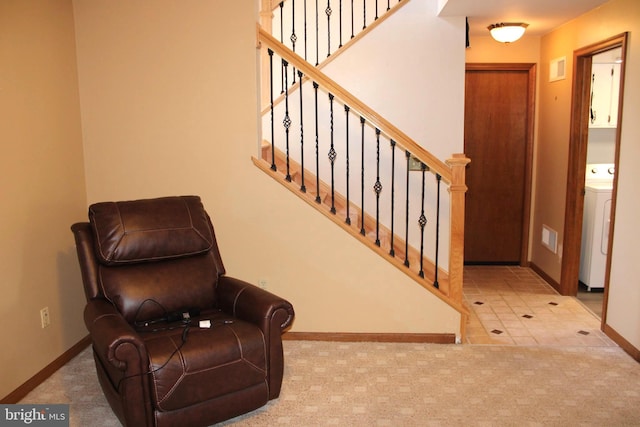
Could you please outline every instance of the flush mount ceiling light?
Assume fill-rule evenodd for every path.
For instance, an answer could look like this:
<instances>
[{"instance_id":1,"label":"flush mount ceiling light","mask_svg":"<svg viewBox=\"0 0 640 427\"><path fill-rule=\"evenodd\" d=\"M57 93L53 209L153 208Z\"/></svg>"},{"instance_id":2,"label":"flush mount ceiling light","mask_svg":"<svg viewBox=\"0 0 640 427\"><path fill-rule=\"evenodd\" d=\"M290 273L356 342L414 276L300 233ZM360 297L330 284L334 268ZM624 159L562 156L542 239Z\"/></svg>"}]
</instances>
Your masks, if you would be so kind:
<instances>
[{"instance_id":1,"label":"flush mount ceiling light","mask_svg":"<svg viewBox=\"0 0 640 427\"><path fill-rule=\"evenodd\" d=\"M496 41L504 43L510 43L515 41L519 39L524 34L525 30L529 25L525 23L496 23L488 26L491 35Z\"/></svg>"}]
</instances>

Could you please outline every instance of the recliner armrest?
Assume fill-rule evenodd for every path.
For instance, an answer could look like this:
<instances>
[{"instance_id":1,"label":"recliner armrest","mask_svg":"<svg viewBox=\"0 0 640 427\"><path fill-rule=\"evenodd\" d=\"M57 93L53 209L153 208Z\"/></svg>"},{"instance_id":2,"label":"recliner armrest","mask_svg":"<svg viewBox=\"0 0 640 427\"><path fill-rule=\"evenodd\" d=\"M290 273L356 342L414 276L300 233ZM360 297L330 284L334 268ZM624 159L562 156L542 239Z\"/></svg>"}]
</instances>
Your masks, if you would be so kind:
<instances>
[{"instance_id":1,"label":"recliner armrest","mask_svg":"<svg viewBox=\"0 0 640 427\"><path fill-rule=\"evenodd\" d=\"M268 368L269 399L275 399L280 395L284 366L283 349L281 336L283 332L291 326L295 315L292 305L287 301L263 289L241 280L223 275L219 277L216 290L218 306L222 311L237 318L254 324L261 329L265 337L265 343L267 347Z\"/></svg>"},{"instance_id":2,"label":"recliner armrest","mask_svg":"<svg viewBox=\"0 0 640 427\"><path fill-rule=\"evenodd\" d=\"M223 311L241 319L256 324L266 333L274 326L278 326L280 335L292 324L294 317L294 310L292 305L287 301L269 292L242 280L227 276L220 276L217 287L217 299L219 306Z\"/></svg>"},{"instance_id":3,"label":"recliner armrest","mask_svg":"<svg viewBox=\"0 0 640 427\"><path fill-rule=\"evenodd\" d=\"M100 359L128 375L135 375L145 372L148 368L148 357L145 345L139 335L110 302L103 299L93 299L88 302L84 311L85 324L91 336L94 349Z\"/></svg>"}]
</instances>

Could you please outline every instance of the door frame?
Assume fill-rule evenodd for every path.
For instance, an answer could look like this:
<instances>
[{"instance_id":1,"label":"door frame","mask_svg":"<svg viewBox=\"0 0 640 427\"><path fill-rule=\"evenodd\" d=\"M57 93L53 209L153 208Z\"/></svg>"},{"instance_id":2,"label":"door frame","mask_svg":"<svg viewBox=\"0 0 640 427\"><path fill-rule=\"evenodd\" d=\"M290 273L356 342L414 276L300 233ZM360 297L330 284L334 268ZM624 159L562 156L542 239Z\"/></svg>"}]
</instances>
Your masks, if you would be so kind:
<instances>
[{"instance_id":1,"label":"door frame","mask_svg":"<svg viewBox=\"0 0 640 427\"><path fill-rule=\"evenodd\" d=\"M534 129L535 119L536 78L536 73L537 67L535 63L467 63L464 71L526 71L528 74L528 83L527 106L525 146L525 164L523 196L523 215L522 232L521 237L522 241L520 257L520 266L528 266L529 241L531 218L531 197L533 162Z\"/></svg>"},{"instance_id":2,"label":"door frame","mask_svg":"<svg viewBox=\"0 0 640 427\"><path fill-rule=\"evenodd\" d=\"M598 54L621 46L622 65L620 74L619 103L615 143L615 164L616 170L613 183L610 226L605 274L602 325L605 325L614 232L617 192L619 156L627 45L628 33L621 34L574 51L574 62L569 151L564 231L564 243L562 255L561 278L558 291L563 295L577 296L578 287L584 201L584 184L586 169L589 122L590 89L592 57Z\"/></svg>"}]
</instances>

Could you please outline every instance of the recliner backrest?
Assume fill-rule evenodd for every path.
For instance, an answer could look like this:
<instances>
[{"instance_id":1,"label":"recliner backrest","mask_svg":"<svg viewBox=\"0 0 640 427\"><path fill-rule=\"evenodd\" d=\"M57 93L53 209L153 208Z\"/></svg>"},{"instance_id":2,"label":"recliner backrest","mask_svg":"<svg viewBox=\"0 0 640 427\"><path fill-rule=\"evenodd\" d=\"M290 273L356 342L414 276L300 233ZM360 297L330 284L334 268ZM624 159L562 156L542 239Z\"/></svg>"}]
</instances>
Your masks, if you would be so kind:
<instances>
[{"instance_id":1,"label":"recliner backrest","mask_svg":"<svg viewBox=\"0 0 640 427\"><path fill-rule=\"evenodd\" d=\"M215 288L218 277L225 272L219 253L212 224L198 196L182 196L121 202L107 202L92 204L88 210L97 264L97 282L104 297L112 302L129 323L153 320L181 310L205 310L215 307Z\"/></svg>"}]
</instances>

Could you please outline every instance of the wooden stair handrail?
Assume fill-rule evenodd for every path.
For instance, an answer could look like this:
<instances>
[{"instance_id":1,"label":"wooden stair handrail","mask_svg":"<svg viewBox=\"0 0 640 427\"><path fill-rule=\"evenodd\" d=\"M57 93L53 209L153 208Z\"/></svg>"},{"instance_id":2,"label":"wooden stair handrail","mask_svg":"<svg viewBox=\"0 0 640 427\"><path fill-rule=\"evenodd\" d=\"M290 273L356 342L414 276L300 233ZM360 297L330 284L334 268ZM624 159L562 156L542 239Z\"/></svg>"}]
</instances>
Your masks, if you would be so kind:
<instances>
[{"instance_id":1,"label":"wooden stair handrail","mask_svg":"<svg viewBox=\"0 0 640 427\"><path fill-rule=\"evenodd\" d=\"M318 70L281 43L257 24L258 40L259 45L265 44L271 50L287 60L307 77L311 79L327 90L363 117L391 139L411 153L429 167L431 171L440 175L447 184L452 184L452 173L450 167L430 153L395 126L348 91Z\"/></svg>"}]
</instances>

